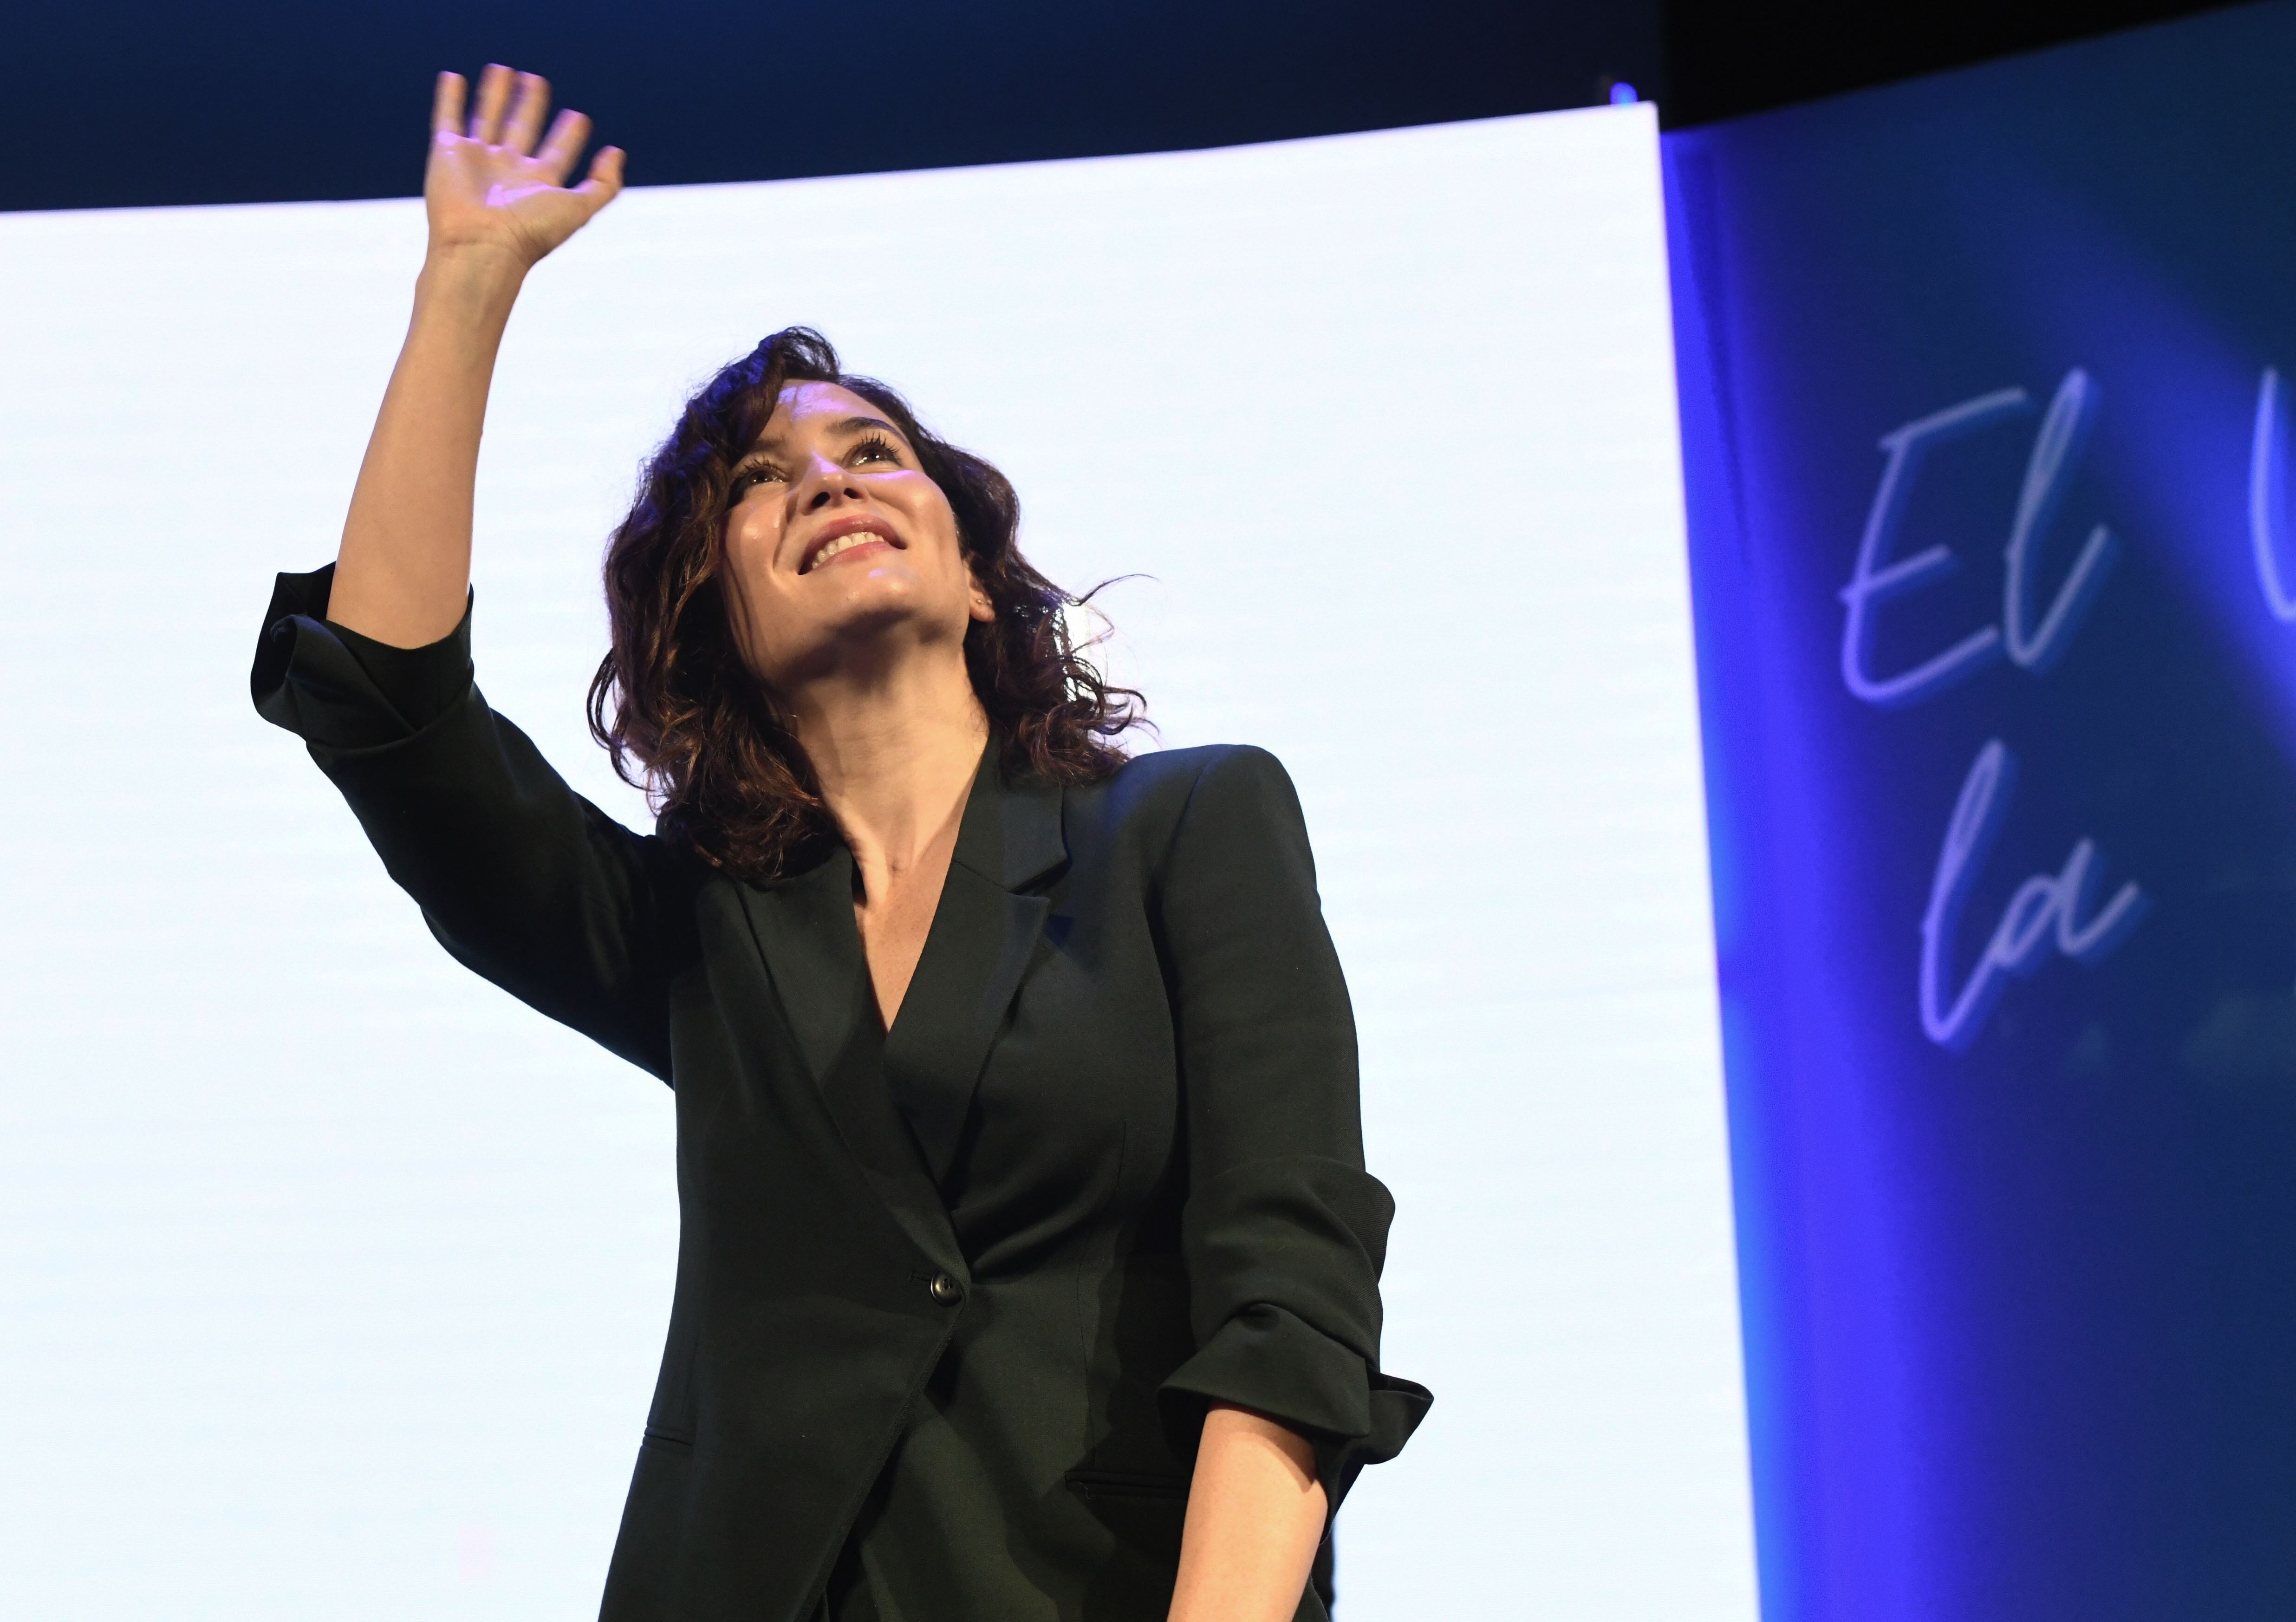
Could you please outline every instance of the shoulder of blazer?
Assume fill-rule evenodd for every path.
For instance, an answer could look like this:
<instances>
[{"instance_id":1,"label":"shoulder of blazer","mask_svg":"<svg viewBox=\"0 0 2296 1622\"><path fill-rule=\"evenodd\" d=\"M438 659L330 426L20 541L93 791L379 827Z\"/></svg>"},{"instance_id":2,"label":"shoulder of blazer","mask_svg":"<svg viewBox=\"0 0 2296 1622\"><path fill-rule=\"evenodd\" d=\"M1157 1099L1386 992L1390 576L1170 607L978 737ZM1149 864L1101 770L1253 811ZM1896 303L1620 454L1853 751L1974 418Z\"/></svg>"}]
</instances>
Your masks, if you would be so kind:
<instances>
[{"instance_id":1,"label":"shoulder of blazer","mask_svg":"<svg viewBox=\"0 0 2296 1622\"><path fill-rule=\"evenodd\" d=\"M1160 860L1202 785L1213 779L1281 782L1289 793L1289 778L1276 756L1255 745L1215 744L1155 751L1132 758L1106 780L1068 791L1071 838L1138 840L1152 860Z\"/></svg>"}]
</instances>

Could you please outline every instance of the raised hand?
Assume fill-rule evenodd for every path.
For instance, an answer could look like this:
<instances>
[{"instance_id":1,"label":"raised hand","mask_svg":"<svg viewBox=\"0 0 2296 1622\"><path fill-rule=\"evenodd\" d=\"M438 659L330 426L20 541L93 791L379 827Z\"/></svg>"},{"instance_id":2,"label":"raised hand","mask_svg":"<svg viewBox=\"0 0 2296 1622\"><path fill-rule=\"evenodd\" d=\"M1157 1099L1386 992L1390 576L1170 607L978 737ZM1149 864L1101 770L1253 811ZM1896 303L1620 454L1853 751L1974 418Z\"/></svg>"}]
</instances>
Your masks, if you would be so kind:
<instances>
[{"instance_id":1,"label":"raised hand","mask_svg":"<svg viewBox=\"0 0 2296 1622\"><path fill-rule=\"evenodd\" d=\"M502 253L521 271L554 250L617 195L622 185L624 153L615 147L602 148L585 179L570 188L564 184L590 133L590 120L578 111L562 110L543 136L550 86L541 77L492 63L481 74L475 107L465 120L466 83L459 74L441 73L437 83L424 193L432 255L474 250Z\"/></svg>"}]
</instances>

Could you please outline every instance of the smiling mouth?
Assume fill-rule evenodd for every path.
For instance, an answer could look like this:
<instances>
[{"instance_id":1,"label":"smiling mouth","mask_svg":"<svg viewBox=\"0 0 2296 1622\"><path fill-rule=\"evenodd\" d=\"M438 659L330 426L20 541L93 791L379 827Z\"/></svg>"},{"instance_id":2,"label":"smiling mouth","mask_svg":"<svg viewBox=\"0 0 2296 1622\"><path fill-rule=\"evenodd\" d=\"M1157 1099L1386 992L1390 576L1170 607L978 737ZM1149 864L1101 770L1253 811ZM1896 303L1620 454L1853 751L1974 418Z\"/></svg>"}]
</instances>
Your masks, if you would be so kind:
<instances>
[{"instance_id":1,"label":"smiling mouth","mask_svg":"<svg viewBox=\"0 0 2296 1622\"><path fill-rule=\"evenodd\" d=\"M805 560L799 573L813 572L842 553L872 543L898 547L900 544L889 535L876 529L863 528L835 536L817 545Z\"/></svg>"}]
</instances>

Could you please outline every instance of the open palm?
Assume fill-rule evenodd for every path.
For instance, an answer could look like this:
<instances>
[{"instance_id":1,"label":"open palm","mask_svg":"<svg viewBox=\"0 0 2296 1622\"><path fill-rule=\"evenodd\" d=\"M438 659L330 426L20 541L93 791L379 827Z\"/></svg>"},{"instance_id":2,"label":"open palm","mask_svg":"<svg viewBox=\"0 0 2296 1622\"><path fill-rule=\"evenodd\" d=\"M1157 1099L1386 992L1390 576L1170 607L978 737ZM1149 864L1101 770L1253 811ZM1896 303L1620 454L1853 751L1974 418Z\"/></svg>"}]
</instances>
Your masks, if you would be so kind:
<instances>
[{"instance_id":1,"label":"open palm","mask_svg":"<svg viewBox=\"0 0 2296 1622\"><path fill-rule=\"evenodd\" d=\"M578 111L562 111L543 137L542 124L548 109L549 86L541 77L489 65L480 78L475 106L465 121L466 83L459 74L443 73L437 85L424 193L432 250L499 250L526 266L539 260L576 232L619 192L624 156L619 148L602 148L580 184L564 184L590 134L590 120Z\"/></svg>"}]
</instances>

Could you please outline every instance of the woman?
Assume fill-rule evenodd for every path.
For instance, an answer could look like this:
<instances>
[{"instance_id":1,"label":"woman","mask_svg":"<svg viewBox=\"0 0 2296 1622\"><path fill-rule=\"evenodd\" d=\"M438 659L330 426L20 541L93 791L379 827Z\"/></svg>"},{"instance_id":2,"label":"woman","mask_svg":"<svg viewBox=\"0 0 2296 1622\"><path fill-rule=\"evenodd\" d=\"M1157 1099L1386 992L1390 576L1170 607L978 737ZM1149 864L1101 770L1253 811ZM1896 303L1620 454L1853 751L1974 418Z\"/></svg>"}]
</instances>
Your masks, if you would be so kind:
<instances>
[{"instance_id":1,"label":"woman","mask_svg":"<svg viewBox=\"0 0 2296 1622\"><path fill-rule=\"evenodd\" d=\"M466 124L461 79L440 78L425 192L430 240L412 316L330 571L281 578L253 679L259 709L303 737L444 945L466 964L675 1086L683 1231L669 1339L605 1590L610 1622L834 1618L1257 1622L1324 1616L1329 1581L1308 1582L1332 1511L1357 1469L1398 1450L1428 1397L1377 1372L1378 1271L1391 1202L1361 1164L1352 1026L1294 796L1273 758L1246 749L1119 754L1131 696L1104 688L1065 639L1061 596L1015 550L1013 493L992 467L934 438L885 387L847 375L815 334L782 332L703 388L652 463L606 565L613 642L593 692L594 727L658 807L659 833L640 839L576 797L472 685L467 610L473 479L490 369L523 275L616 194L623 159L609 147L567 188L588 124L566 111L543 134L546 85L489 67Z\"/></svg>"}]
</instances>

